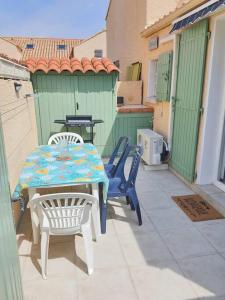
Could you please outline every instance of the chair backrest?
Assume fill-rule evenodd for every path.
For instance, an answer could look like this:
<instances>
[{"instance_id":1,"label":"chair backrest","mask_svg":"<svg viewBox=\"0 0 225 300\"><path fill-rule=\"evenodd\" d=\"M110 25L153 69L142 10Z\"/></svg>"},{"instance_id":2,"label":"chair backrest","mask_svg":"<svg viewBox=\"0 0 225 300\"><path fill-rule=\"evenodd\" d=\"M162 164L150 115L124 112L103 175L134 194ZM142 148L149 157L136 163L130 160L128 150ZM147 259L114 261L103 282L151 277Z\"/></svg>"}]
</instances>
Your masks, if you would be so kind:
<instances>
[{"instance_id":1,"label":"chair backrest","mask_svg":"<svg viewBox=\"0 0 225 300\"><path fill-rule=\"evenodd\" d=\"M48 145L61 143L62 142L66 142L67 144L71 144L84 143L83 138L78 134L70 132L63 132L52 135L49 139L48 144Z\"/></svg>"},{"instance_id":2,"label":"chair backrest","mask_svg":"<svg viewBox=\"0 0 225 300\"><path fill-rule=\"evenodd\" d=\"M114 167L111 172L111 176L114 177L117 172L119 167L123 161L123 158L126 150L129 144L129 138L125 136L124 137L120 137L116 146L113 151L108 163L110 165L114 165ZM115 164L115 161L116 157L118 157L119 158Z\"/></svg>"},{"instance_id":3,"label":"chair backrest","mask_svg":"<svg viewBox=\"0 0 225 300\"><path fill-rule=\"evenodd\" d=\"M143 149L141 146L137 145L131 145L133 146L129 146L128 153L127 157L130 156L132 157L132 161L130 170L127 182L126 181L125 188L127 189L135 186L135 184L138 172L139 166L141 161L141 157L143 154Z\"/></svg>"},{"instance_id":4,"label":"chair backrest","mask_svg":"<svg viewBox=\"0 0 225 300\"><path fill-rule=\"evenodd\" d=\"M80 193L61 193L57 194L52 194L41 196L34 197L31 201L32 205L36 206L38 211L38 215L41 227L45 227L44 220L46 216L48 221L49 233L52 234L71 234L75 233L80 230L82 221L84 216L86 206L89 204L93 205L97 205L97 199L93 196L88 194Z\"/></svg>"}]
</instances>

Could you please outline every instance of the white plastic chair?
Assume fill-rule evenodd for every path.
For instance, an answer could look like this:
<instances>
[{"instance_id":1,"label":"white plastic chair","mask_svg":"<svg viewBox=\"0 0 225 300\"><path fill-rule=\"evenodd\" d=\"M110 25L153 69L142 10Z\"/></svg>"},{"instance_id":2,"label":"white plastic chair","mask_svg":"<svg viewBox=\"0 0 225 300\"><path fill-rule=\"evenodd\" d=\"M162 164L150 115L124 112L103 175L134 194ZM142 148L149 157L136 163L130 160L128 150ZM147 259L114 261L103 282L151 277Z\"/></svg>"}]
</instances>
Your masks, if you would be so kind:
<instances>
[{"instance_id":1,"label":"white plastic chair","mask_svg":"<svg viewBox=\"0 0 225 300\"><path fill-rule=\"evenodd\" d=\"M51 136L48 141L48 145L61 143L62 142L66 142L67 144L71 144L84 143L83 138L78 134L70 132L60 132L62 133L58 133Z\"/></svg>"},{"instance_id":2,"label":"white plastic chair","mask_svg":"<svg viewBox=\"0 0 225 300\"><path fill-rule=\"evenodd\" d=\"M89 275L93 273L93 253L92 236L91 217L92 217L95 236L97 239L97 216L98 218L97 211L98 200L92 195L81 193L61 193L57 194L53 194L41 196L39 194L35 194L30 203L35 207L36 207L40 223L41 241L41 266L43 279L46 279L49 242L49 235L69 235L82 234L84 240L87 265Z\"/></svg>"}]
</instances>

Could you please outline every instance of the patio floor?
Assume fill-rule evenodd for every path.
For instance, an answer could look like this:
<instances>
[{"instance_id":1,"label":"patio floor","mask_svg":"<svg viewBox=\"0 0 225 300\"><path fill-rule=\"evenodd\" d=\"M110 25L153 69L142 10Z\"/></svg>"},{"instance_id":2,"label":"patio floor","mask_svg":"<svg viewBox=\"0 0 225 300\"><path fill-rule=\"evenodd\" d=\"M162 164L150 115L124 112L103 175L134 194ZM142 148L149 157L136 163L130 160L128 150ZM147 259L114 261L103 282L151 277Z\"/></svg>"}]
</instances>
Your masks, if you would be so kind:
<instances>
[{"instance_id":1,"label":"patio floor","mask_svg":"<svg viewBox=\"0 0 225 300\"><path fill-rule=\"evenodd\" d=\"M124 200L117 202L110 201L107 225L107 234L100 237L98 243L94 243L95 270L92 276L87 276L84 255L83 241L81 237L75 236L76 254L74 250L74 237L51 237L50 244L47 280L43 280L40 273L40 255L39 246L32 245L29 211L26 211L17 234L25 300L57 299L64 300L112 300L192 300L196 299L213 300L225 300L225 220L194 223L178 208L171 198L171 195L181 195L194 193L188 187L169 171L145 171L141 166L137 181L137 189L142 209L143 226L138 227L135 213L130 211Z\"/></svg>"}]
</instances>

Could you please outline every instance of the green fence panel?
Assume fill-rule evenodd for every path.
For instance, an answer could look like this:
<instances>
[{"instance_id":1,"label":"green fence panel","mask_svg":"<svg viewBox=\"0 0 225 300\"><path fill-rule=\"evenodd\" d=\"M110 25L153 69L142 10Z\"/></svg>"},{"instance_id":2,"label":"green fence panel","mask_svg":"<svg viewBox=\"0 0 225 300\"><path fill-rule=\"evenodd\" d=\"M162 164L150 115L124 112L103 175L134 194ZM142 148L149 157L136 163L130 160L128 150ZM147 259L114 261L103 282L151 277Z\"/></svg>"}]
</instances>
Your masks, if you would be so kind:
<instances>
[{"instance_id":1,"label":"green fence panel","mask_svg":"<svg viewBox=\"0 0 225 300\"><path fill-rule=\"evenodd\" d=\"M131 138L131 143L136 145L137 141L137 129L144 129L148 128L152 129L153 121L153 114L151 113L118 113L115 120L114 133L114 146L115 146L120 136L127 136Z\"/></svg>"},{"instance_id":2,"label":"green fence panel","mask_svg":"<svg viewBox=\"0 0 225 300\"><path fill-rule=\"evenodd\" d=\"M6 163L5 158L3 138L2 132L1 121L0 122L0 187L0 300L23 300L23 295L18 254L14 224L13 220L12 211L9 188L8 181L8 177Z\"/></svg>"}]
</instances>

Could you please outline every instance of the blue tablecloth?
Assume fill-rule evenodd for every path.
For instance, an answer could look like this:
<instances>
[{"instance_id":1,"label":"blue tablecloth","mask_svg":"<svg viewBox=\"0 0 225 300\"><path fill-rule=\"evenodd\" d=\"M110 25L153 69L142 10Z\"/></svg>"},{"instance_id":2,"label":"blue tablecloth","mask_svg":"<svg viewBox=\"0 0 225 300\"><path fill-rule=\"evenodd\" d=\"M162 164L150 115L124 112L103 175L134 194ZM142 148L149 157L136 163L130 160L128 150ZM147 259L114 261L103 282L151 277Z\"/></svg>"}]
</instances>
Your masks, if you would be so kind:
<instances>
[{"instance_id":1,"label":"blue tablecloth","mask_svg":"<svg viewBox=\"0 0 225 300\"><path fill-rule=\"evenodd\" d=\"M104 170L104 166L100 156L95 146L91 144L59 145L46 145L37 147L27 158L19 178L19 182L13 195L13 199L20 198L22 190L29 188L54 187L55 186L68 186L78 184L84 184L103 183L103 196L106 202L108 186L108 179Z\"/></svg>"}]
</instances>

